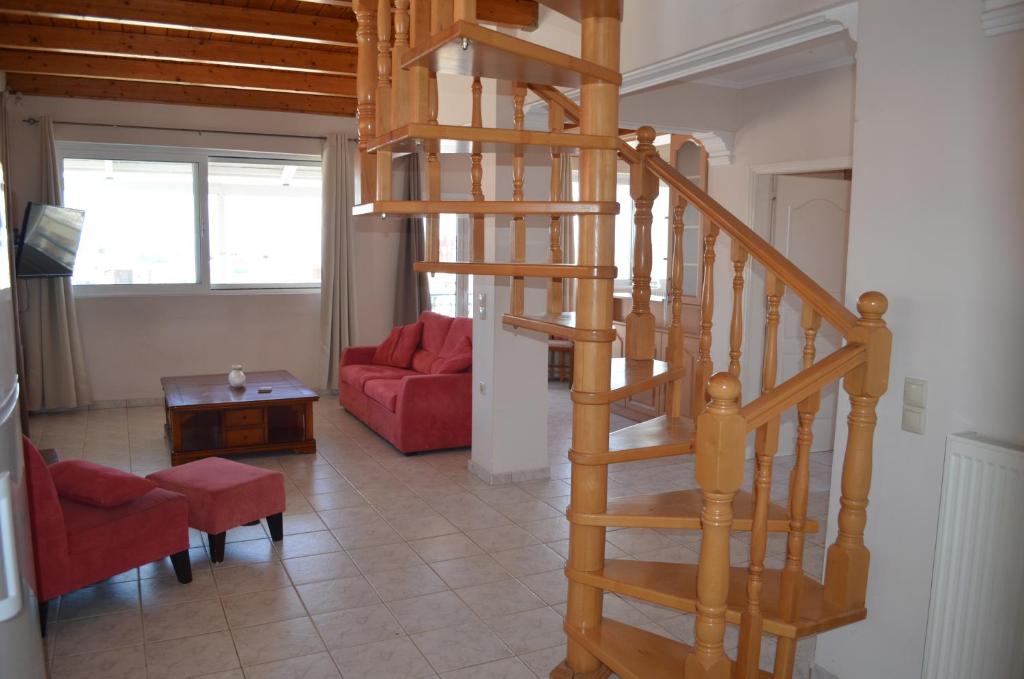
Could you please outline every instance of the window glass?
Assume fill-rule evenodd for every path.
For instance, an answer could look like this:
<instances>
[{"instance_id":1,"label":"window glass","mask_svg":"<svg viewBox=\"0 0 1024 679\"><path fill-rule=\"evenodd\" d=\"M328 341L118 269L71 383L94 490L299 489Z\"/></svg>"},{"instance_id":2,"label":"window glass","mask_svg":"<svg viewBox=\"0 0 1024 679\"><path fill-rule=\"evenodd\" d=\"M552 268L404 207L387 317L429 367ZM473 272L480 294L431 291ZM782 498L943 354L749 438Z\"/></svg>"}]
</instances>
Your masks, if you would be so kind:
<instances>
[{"instance_id":1,"label":"window glass","mask_svg":"<svg viewBox=\"0 0 1024 679\"><path fill-rule=\"evenodd\" d=\"M210 159L208 166L208 177L210 244L210 281L213 286L319 286L321 278L322 180L320 164L283 161Z\"/></svg>"},{"instance_id":2,"label":"window glass","mask_svg":"<svg viewBox=\"0 0 1024 679\"><path fill-rule=\"evenodd\" d=\"M428 276L428 280L431 303L431 310L444 315L451 316L459 316L458 291L458 275L451 273L436 273ZM447 262L459 261L458 237L459 233L457 216L453 214L441 214L439 218L439 224L440 236L439 240L440 260Z\"/></svg>"},{"instance_id":3,"label":"window glass","mask_svg":"<svg viewBox=\"0 0 1024 679\"><path fill-rule=\"evenodd\" d=\"M187 162L116 160L65 158L63 163L64 205L85 211L85 221L72 281L77 285L149 284L184 284L197 282L195 164Z\"/></svg>"}]
</instances>

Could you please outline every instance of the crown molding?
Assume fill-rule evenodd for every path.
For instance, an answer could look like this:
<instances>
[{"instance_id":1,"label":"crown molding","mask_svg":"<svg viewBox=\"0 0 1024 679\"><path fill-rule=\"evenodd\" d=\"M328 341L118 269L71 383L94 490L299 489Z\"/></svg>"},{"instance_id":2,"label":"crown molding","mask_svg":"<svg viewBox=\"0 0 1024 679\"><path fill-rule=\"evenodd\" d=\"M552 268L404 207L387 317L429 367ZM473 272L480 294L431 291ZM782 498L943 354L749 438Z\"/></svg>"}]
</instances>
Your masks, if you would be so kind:
<instances>
[{"instance_id":1,"label":"crown molding","mask_svg":"<svg viewBox=\"0 0 1024 679\"><path fill-rule=\"evenodd\" d=\"M1024 0L982 0L981 20L984 36L989 37L1024 29Z\"/></svg>"},{"instance_id":2,"label":"crown molding","mask_svg":"<svg viewBox=\"0 0 1024 679\"><path fill-rule=\"evenodd\" d=\"M743 89L826 71L855 64L855 58L851 56L845 56L827 61L796 68L762 77L739 80L711 77L699 79L698 83L733 89Z\"/></svg>"},{"instance_id":3,"label":"crown molding","mask_svg":"<svg viewBox=\"0 0 1024 679\"><path fill-rule=\"evenodd\" d=\"M844 31L849 32L851 39L856 40L858 9L858 2L849 2L722 41L624 73L619 91L621 95L684 79L692 80L704 73ZM564 91L574 102L579 100L579 88ZM543 105L543 102L534 102L533 106Z\"/></svg>"}]
</instances>

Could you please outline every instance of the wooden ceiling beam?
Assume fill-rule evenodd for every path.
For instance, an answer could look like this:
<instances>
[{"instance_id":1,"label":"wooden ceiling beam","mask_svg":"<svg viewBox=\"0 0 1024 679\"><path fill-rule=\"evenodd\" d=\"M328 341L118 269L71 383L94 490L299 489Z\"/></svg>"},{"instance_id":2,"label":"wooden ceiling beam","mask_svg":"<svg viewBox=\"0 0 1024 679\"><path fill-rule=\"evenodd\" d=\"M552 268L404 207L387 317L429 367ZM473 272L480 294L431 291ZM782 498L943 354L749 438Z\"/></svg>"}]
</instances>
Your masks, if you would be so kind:
<instances>
[{"instance_id":1,"label":"wooden ceiling beam","mask_svg":"<svg viewBox=\"0 0 1024 679\"><path fill-rule=\"evenodd\" d=\"M0 12L26 16L121 24L168 29L207 32L211 33L355 47L356 22L354 18L338 18L179 0L0 0Z\"/></svg>"},{"instance_id":2,"label":"wooden ceiling beam","mask_svg":"<svg viewBox=\"0 0 1024 679\"><path fill-rule=\"evenodd\" d=\"M107 79L187 85L241 88L245 89L355 97L355 78L341 75L300 73L203 64L173 63L140 59L7 50L0 50L0 71L13 73Z\"/></svg>"},{"instance_id":3,"label":"wooden ceiling beam","mask_svg":"<svg viewBox=\"0 0 1024 679\"><path fill-rule=\"evenodd\" d=\"M314 49L191 38L160 36L104 30L67 28L26 24L0 23L0 48L50 52L112 56L122 55L149 59L259 68L355 75L356 65L356 52Z\"/></svg>"},{"instance_id":4,"label":"wooden ceiling beam","mask_svg":"<svg viewBox=\"0 0 1024 679\"><path fill-rule=\"evenodd\" d=\"M108 100L256 109L334 115L351 117L355 114L356 100L352 98L247 90L111 80L16 74L7 75L8 90L28 95L99 99Z\"/></svg>"}]
</instances>

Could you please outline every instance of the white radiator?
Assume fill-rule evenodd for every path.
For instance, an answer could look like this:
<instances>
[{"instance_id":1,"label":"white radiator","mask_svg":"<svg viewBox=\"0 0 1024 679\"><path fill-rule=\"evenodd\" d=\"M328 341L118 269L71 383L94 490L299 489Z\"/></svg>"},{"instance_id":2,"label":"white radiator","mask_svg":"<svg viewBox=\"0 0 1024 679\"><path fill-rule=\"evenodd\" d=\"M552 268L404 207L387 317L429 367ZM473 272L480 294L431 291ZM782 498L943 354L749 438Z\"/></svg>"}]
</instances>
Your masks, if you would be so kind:
<instances>
[{"instance_id":1,"label":"white radiator","mask_svg":"<svg viewBox=\"0 0 1024 679\"><path fill-rule=\"evenodd\" d=\"M1021 679L1024 675L1024 448L998 443L972 433L948 436L926 639L923 679Z\"/></svg>"}]
</instances>

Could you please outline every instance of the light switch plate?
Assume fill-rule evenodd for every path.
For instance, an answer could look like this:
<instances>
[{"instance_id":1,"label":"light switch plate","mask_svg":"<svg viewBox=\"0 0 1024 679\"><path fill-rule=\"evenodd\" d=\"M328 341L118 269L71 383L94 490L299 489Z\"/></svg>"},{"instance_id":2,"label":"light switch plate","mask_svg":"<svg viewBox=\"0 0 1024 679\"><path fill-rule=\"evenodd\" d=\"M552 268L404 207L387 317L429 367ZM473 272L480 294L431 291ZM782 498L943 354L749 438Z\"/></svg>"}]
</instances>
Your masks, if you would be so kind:
<instances>
[{"instance_id":1,"label":"light switch plate","mask_svg":"<svg viewBox=\"0 0 1024 679\"><path fill-rule=\"evenodd\" d=\"M480 291L477 295L477 319L482 320L486 319L487 297L486 293Z\"/></svg>"},{"instance_id":2,"label":"light switch plate","mask_svg":"<svg viewBox=\"0 0 1024 679\"><path fill-rule=\"evenodd\" d=\"M901 428L905 431L921 435L925 434L925 427L926 415L924 409L910 406L904 406L902 414L902 421Z\"/></svg>"},{"instance_id":3,"label":"light switch plate","mask_svg":"<svg viewBox=\"0 0 1024 679\"><path fill-rule=\"evenodd\" d=\"M907 377L904 384L903 405L921 409L927 408L927 382L924 380Z\"/></svg>"}]
</instances>

